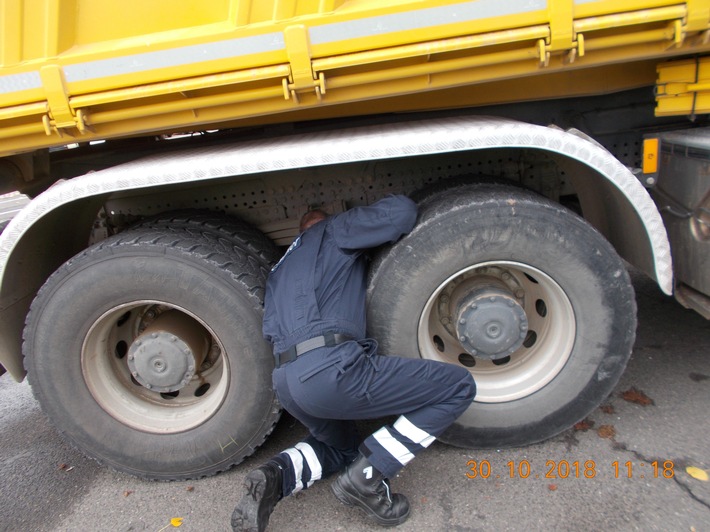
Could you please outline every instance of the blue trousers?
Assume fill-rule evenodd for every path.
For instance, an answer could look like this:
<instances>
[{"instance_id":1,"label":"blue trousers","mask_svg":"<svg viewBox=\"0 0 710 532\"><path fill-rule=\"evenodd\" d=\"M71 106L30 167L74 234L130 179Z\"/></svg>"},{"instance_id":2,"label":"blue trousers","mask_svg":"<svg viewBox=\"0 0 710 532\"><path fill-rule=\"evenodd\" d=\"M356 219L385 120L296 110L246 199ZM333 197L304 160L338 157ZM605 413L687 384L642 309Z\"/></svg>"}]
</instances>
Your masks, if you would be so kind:
<instances>
[{"instance_id":1,"label":"blue trousers","mask_svg":"<svg viewBox=\"0 0 710 532\"><path fill-rule=\"evenodd\" d=\"M419 452L431 444L473 401L476 389L473 378L465 368L435 361L378 355L376 343L370 339L357 342L348 342L332 348L320 348L304 354L294 361L274 370L273 381L276 393L283 407L309 429L311 436L279 455L279 461L286 464L284 479L284 496L308 487L315 481L340 470L356 458L359 451L363 453L377 470L390 479ZM361 442L353 420L372 419L399 414L396 421L381 428Z\"/></svg>"}]
</instances>

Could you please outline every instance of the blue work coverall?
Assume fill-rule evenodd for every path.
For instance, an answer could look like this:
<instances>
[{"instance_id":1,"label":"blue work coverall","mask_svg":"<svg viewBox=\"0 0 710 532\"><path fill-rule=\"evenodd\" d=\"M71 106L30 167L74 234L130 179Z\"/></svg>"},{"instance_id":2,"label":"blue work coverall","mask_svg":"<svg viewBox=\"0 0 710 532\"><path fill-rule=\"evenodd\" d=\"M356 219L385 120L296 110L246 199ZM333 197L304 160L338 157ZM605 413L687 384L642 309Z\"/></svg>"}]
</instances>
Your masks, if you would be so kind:
<instances>
[{"instance_id":1,"label":"blue work coverall","mask_svg":"<svg viewBox=\"0 0 710 532\"><path fill-rule=\"evenodd\" d=\"M337 345L313 349L276 368L273 373L273 386L282 406L309 429L311 437L278 455L286 465L283 481L283 496L308 487L315 481L340 470L357 457L359 449L385 477L391 478L420 451L432 443L472 402L475 392L474 380L465 368L435 361L378 355L376 341L366 338L366 307L367 259L363 250L396 241L414 227L417 213L416 205L406 196L389 196L369 206L357 207L319 222L302 233L271 272L267 283L265 299L264 336L273 343L275 355L309 339L331 333L353 338ZM383 427L361 442L353 420L378 418L393 415L401 415L394 423ZM416 290L415 286L402 286L401 290Z\"/></svg>"}]
</instances>

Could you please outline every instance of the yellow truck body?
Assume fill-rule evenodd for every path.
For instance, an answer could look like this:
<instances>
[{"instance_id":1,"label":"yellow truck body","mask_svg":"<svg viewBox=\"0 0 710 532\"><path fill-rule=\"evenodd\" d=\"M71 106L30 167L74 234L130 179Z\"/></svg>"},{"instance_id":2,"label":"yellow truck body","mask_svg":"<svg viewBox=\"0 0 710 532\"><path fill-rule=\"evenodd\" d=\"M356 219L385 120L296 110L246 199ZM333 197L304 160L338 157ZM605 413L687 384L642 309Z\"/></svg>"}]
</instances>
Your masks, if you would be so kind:
<instances>
[{"instance_id":1,"label":"yellow truck body","mask_svg":"<svg viewBox=\"0 0 710 532\"><path fill-rule=\"evenodd\" d=\"M477 384L476 400L440 439L464 447L511 447L547 439L586 417L615 387L634 346L636 307L627 263L654 279L662 291L710 319L710 0L0 0L0 194L19 191L33 198L8 224L0 223L0 364L18 381L27 376L42 407L62 434L93 458L125 472L156 480L198 478L222 472L251 454L271 432L281 412L270 381L274 363L270 345L261 337L264 289L270 269L298 233L300 215L314 207L336 214L394 193L410 195L419 204L419 223L406 238L373 254L368 291L368 333L379 342L381 352L458 364L471 372Z\"/></svg>"},{"instance_id":2,"label":"yellow truck body","mask_svg":"<svg viewBox=\"0 0 710 532\"><path fill-rule=\"evenodd\" d=\"M603 92L654 83L657 65L675 55L708 52L708 0L553 0L399 1L383 3L372 0L227 0L203 2L84 0L3 0L0 9L0 156L95 139L342 116L351 114L468 106ZM707 72L696 81L692 72L690 85L681 78L669 98L702 94L695 111L708 108ZM690 113L687 102L677 112ZM432 91L448 91L435 97Z\"/></svg>"}]
</instances>

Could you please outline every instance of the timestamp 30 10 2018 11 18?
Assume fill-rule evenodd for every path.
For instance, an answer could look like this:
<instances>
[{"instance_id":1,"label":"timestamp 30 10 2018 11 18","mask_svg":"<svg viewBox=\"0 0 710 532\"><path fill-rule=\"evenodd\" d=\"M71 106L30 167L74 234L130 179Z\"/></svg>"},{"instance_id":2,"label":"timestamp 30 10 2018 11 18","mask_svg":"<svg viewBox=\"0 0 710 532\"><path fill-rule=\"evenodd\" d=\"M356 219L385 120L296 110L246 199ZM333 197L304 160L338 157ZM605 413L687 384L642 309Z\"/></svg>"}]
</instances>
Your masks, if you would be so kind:
<instances>
[{"instance_id":1,"label":"timestamp 30 10 2018 11 18","mask_svg":"<svg viewBox=\"0 0 710 532\"><path fill-rule=\"evenodd\" d=\"M467 468L466 477L470 479L533 478L557 479L576 478L595 478L603 467L612 473L614 478L673 478L675 473L674 468L674 462L670 460L661 461L657 460L649 462L613 461L603 466L592 459L583 461L553 460L546 460L544 470L536 471L528 460L510 460L498 471L494 471L494 468L488 460L469 460L466 464Z\"/></svg>"}]
</instances>

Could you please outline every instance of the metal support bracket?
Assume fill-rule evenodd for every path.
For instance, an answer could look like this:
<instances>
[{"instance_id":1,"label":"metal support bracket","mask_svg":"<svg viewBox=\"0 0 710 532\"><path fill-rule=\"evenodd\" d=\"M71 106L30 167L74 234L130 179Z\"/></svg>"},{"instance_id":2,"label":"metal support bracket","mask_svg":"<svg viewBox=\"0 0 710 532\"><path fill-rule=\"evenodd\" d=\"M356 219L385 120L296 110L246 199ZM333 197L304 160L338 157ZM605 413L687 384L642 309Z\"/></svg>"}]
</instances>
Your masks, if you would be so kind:
<instances>
[{"instance_id":1,"label":"metal support bracket","mask_svg":"<svg viewBox=\"0 0 710 532\"><path fill-rule=\"evenodd\" d=\"M309 38L307 28L303 25L288 26L284 31L284 38L291 71L289 78L283 80L284 96L286 100L292 99L296 102L300 101L297 94L314 91L319 101L326 92L325 77L323 72L316 74L312 67Z\"/></svg>"},{"instance_id":2,"label":"metal support bracket","mask_svg":"<svg viewBox=\"0 0 710 532\"><path fill-rule=\"evenodd\" d=\"M580 33L575 36L575 40L573 42L573 48L570 49L565 60L566 63L572 63L579 57L584 57L585 53L585 43L584 34Z\"/></svg>"},{"instance_id":3,"label":"metal support bracket","mask_svg":"<svg viewBox=\"0 0 710 532\"><path fill-rule=\"evenodd\" d=\"M583 57L585 54L585 42L583 33L576 36L576 40L572 41L572 47L567 52L563 59L564 64L572 63L579 57ZM551 58L552 52L549 45L546 44L544 39L539 39L537 46L537 54L540 68L548 67Z\"/></svg>"},{"instance_id":4,"label":"metal support bracket","mask_svg":"<svg viewBox=\"0 0 710 532\"><path fill-rule=\"evenodd\" d=\"M675 47L680 47L683 43L686 37L686 27L683 22L683 21L678 19L672 22L674 34L672 46Z\"/></svg>"},{"instance_id":5,"label":"metal support bracket","mask_svg":"<svg viewBox=\"0 0 710 532\"><path fill-rule=\"evenodd\" d=\"M710 113L710 58L703 58L697 57L693 59L660 64L657 68L658 74L658 81L656 87L656 116L670 116L689 115L693 121L696 115Z\"/></svg>"},{"instance_id":6,"label":"metal support bracket","mask_svg":"<svg viewBox=\"0 0 710 532\"><path fill-rule=\"evenodd\" d=\"M62 136L68 130L76 128L83 134L88 128L84 111L80 110L75 113L70 102L62 69L57 65L48 65L40 68L40 76L46 95L49 112L42 119L46 134L50 137L54 132Z\"/></svg>"}]
</instances>

